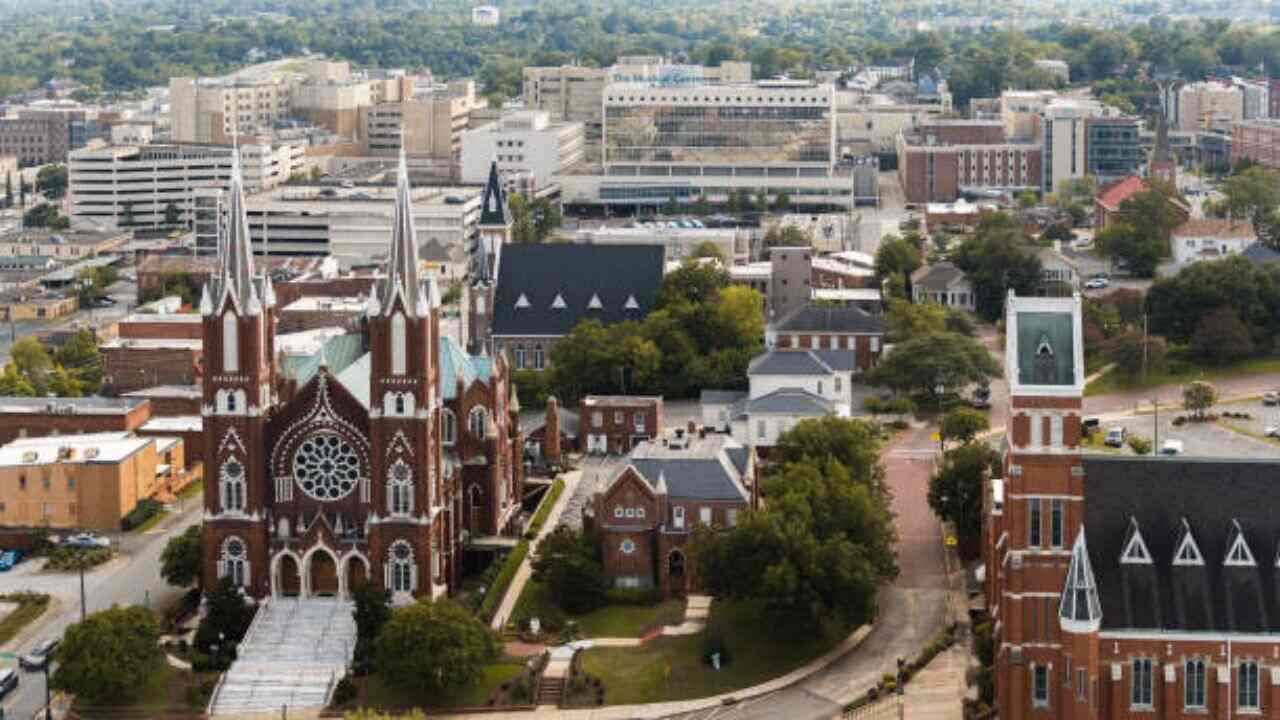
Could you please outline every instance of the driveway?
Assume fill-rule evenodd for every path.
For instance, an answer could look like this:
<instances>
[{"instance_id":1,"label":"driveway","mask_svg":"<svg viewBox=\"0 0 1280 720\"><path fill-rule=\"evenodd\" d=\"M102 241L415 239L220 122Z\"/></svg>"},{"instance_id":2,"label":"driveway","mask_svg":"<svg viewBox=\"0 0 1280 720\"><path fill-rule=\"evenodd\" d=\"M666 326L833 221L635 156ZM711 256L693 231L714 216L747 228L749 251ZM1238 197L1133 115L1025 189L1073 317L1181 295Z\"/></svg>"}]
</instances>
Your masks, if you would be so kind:
<instances>
[{"instance_id":1,"label":"driveway","mask_svg":"<svg viewBox=\"0 0 1280 720\"><path fill-rule=\"evenodd\" d=\"M888 484L894 495L892 505L899 535L898 558L901 574L895 582L881 590L878 600L880 612L874 628L862 645L810 677L786 689L735 705L686 714L678 717L711 720L825 719L839 714L844 706L873 686L883 673L896 671L897 658L912 658L947 623L946 606L947 590L940 523L927 506L927 488L934 464L935 445L931 427L913 428L898 436L883 452Z\"/></svg>"}]
</instances>

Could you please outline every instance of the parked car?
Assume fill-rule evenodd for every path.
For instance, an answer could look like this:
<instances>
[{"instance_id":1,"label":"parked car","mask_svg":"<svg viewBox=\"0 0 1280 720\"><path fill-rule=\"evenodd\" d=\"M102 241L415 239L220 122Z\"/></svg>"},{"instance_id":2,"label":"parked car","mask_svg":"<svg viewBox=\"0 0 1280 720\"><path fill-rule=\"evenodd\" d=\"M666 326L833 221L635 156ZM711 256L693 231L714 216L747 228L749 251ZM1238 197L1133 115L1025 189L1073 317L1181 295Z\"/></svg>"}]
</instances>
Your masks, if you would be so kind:
<instances>
[{"instance_id":1,"label":"parked car","mask_svg":"<svg viewBox=\"0 0 1280 720\"><path fill-rule=\"evenodd\" d=\"M1264 433L1267 437L1274 438L1280 438L1280 425L1274 425L1265 427Z\"/></svg>"},{"instance_id":2,"label":"parked car","mask_svg":"<svg viewBox=\"0 0 1280 720\"><path fill-rule=\"evenodd\" d=\"M1107 446L1119 448L1124 446L1127 439L1127 429L1121 426L1116 426L1108 429L1104 442Z\"/></svg>"},{"instance_id":3,"label":"parked car","mask_svg":"<svg viewBox=\"0 0 1280 720\"><path fill-rule=\"evenodd\" d=\"M1274 391L1269 391L1263 394L1263 404L1267 406L1274 406L1280 404L1280 392Z\"/></svg>"},{"instance_id":4,"label":"parked car","mask_svg":"<svg viewBox=\"0 0 1280 720\"><path fill-rule=\"evenodd\" d=\"M10 667L0 670L0 700L6 697L19 686L19 674L15 668Z\"/></svg>"},{"instance_id":5,"label":"parked car","mask_svg":"<svg viewBox=\"0 0 1280 720\"><path fill-rule=\"evenodd\" d=\"M1181 440L1169 439L1162 442L1159 452L1162 455L1179 455L1183 453L1183 443Z\"/></svg>"},{"instance_id":6,"label":"parked car","mask_svg":"<svg viewBox=\"0 0 1280 720\"><path fill-rule=\"evenodd\" d=\"M83 548L110 547L110 539L92 533L86 532L68 536L62 543L67 546Z\"/></svg>"},{"instance_id":7,"label":"parked car","mask_svg":"<svg viewBox=\"0 0 1280 720\"><path fill-rule=\"evenodd\" d=\"M1109 281L1105 278L1094 278L1085 282L1084 287L1087 289L1104 289L1109 287Z\"/></svg>"},{"instance_id":8,"label":"parked car","mask_svg":"<svg viewBox=\"0 0 1280 720\"><path fill-rule=\"evenodd\" d=\"M23 551L19 550L8 550L0 554L0 572L7 571L11 569L21 562L24 557Z\"/></svg>"},{"instance_id":9,"label":"parked car","mask_svg":"<svg viewBox=\"0 0 1280 720\"><path fill-rule=\"evenodd\" d=\"M19 665L24 669L31 671L41 670L45 668L51 660L52 656L60 641L56 638L48 638L38 643L27 653L19 657Z\"/></svg>"}]
</instances>

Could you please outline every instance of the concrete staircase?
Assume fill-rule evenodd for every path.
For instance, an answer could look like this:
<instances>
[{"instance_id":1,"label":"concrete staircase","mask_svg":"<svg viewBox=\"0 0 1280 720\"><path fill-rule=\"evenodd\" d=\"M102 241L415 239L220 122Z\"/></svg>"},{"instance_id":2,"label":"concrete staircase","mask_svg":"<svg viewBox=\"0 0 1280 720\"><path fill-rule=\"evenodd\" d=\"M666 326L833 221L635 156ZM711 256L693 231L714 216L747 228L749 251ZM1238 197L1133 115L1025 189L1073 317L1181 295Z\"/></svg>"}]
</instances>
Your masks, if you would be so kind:
<instances>
[{"instance_id":1,"label":"concrete staircase","mask_svg":"<svg viewBox=\"0 0 1280 720\"><path fill-rule=\"evenodd\" d=\"M564 677L544 677L540 680L536 704L538 706L558 706L562 700L564 688Z\"/></svg>"},{"instance_id":2,"label":"concrete staircase","mask_svg":"<svg viewBox=\"0 0 1280 720\"><path fill-rule=\"evenodd\" d=\"M352 603L331 599L278 599L264 603L239 647L237 659L221 679L210 702L209 715L220 715L279 710L283 708L322 708L328 704L334 686L346 672L352 658L356 635Z\"/></svg>"}]
</instances>

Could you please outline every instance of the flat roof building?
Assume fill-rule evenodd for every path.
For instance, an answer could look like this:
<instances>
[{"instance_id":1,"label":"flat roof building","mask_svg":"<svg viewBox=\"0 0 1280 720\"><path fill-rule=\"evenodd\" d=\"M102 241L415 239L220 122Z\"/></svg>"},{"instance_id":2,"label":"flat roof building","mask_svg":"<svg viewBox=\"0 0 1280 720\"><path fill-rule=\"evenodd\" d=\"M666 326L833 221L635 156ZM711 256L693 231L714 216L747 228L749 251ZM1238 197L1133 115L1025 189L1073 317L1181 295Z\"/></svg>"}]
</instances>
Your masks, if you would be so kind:
<instances>
[{"instance_id":1,"label":"flat roof building","mask_svg":"<svg viewBox=\"0 0 1280 720\"><path fill-rule=\"evenodd\" d=\"M483 184L487 179L491 161L496 160L504 181L509 181L518 176L529 177L535 190L551 185L553 175L582 161L584 146L583 125L579 122L553 121L547 111L519 111L502 117L499 121L468 131L462 136L461 161L461 181L468 184Z\"/></svg>"}]
</instances>

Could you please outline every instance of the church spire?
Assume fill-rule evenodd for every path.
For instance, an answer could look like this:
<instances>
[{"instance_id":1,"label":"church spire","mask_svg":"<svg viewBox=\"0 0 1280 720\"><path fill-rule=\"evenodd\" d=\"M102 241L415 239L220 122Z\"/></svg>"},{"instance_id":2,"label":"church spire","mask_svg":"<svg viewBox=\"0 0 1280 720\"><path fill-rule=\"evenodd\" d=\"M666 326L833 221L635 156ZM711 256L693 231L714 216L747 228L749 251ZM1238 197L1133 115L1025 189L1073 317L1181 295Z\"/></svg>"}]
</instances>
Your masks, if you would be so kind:
<instances>
[{"instance_id":1,"label":"church spire","mask_svg":"<svg viewBox=\"0 0 1280 720\"><path fill-rule=\"evenodd\" d=\"M425 314L426 307L430 299L425 295L420 278L416 236L412 210L406 156L402 147L399 157L398 177L394 208L391 243L388 261L386 284L383 289L381 308L384 312L391 312L395 295L400 294L407 310L420 316Z\"/></svg>"},{"instance_id":2,"label":"church spire","mask_svg":"<svg viewBox=\"0 0 1280 720\"><path fill-rule=\"evenodd\" d=\"M499 175L496 157L491 162L489 174L483 195L482 210L478 225L485 226L503 226L507 224L506 200Z\"/></svg>"},{"instance_id":3,"label":"church spire","mask_svg":"<svg viewBox=\"0 0 1280 720\"><path fill-rule=\"evenodd\" d=\"M254 314L254 308L260 305L253 282L255 274L251 241L243 190L243 181L238 147L232 150L232 162L226 223L220 227L219 268L217 280L220 284L216 297L219 306L229 295L238 311L243 313Z\"/></svg>"}]
</instances>

